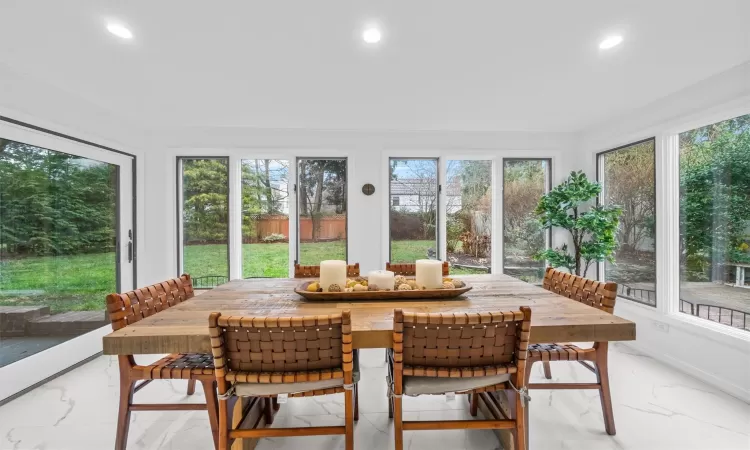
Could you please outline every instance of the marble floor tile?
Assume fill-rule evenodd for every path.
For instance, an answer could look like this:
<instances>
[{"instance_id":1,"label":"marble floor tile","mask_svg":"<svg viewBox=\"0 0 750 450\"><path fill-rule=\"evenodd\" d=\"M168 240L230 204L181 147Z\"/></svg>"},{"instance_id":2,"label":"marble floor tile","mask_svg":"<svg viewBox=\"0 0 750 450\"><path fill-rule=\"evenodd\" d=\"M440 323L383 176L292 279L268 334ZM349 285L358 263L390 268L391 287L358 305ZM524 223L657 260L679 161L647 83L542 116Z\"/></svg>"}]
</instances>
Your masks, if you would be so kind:
<instances>
[{"instance_id":1,"label":"marble floor tile","mask_svg":"<svg viewBox=\"0 0 750 450\"><path fill-rule=\"evenodd\" d=\"M532 391L530 434L530 450L750 450L750 405L725 394L631 349L622 343L611 346L611 380L617 435L612 437L605 434L599 397L597 391ZM116 358L102 356L0 407L0 450L100 450L113 448L118 391L118 375ZM133 450L200 450L212 448L206 412L133 412L128 449ZM355 447L366 449L390 449L394 447L393 428L388 416L386 369L382 350L363 350L361 354L360 419L355 426ZM322 397L293 399L281 407L273 426L314 426L343 424L343 394ZM482 430L446 430L404 433L405 450L465 449L492 450L500 447L492 432ZM404 398L405 420L468 419L466 398L448 401L443 397ZM186 396L186 381L157 381L145 388L135 397L144 402L202 402L204 398L200 385L193 396ZM262 439L258 450L316 450L344 448L343 436L322 436L317 437ZM578 364L552 363L553 381L594 381L594 375ZM545 382L541 365L535 365L532 376L534 382Z\"/></svg>"}]
</instances>

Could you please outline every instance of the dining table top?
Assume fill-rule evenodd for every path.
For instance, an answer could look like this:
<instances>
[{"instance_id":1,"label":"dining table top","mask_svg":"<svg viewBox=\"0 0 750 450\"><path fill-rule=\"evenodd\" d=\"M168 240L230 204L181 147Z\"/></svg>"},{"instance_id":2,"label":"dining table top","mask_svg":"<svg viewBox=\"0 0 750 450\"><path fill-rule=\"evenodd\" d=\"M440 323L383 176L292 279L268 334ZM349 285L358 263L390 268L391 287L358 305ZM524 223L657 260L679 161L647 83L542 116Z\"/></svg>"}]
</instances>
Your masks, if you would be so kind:
<instances>
[{"instance_id":1,"label":"dining table top","mask_svg":"<svg viewBox=\"0 0 750 450\"><path fill-rule=\"evenodd\" d=\"M227 315L250 317L280 317L326 315L346 310L351 311L353 348L390 348L392 343L394 309L423 313L496 312L515 310L524 305L532 308L532 329L530 338L532 343L614 341L636 340L635 323L581 303L504 274L477 275L453 276L468 283L473 289L454 299L416 300L376 300L313 302L305 300L293 291L306 279L252 279L231 281L107 335L103 339L103 353L114 355L181 353L211 353L207 318L212 311Z\"/></svg>"}]
</instances>

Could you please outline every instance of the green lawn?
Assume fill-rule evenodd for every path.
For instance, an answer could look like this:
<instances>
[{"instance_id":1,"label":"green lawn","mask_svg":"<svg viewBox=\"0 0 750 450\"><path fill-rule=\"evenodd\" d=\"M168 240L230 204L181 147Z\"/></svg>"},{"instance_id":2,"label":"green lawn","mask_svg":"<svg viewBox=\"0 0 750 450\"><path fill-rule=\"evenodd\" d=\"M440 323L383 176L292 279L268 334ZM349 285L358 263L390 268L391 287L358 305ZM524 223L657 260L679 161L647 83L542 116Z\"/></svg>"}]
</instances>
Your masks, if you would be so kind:
<instances>
[{"instance_id":1,"label":"green lawn","mask_svg":"<svg viewBox=\"0 0 750 450\"><path fill-rule=\"evenodd\" d=\"M3 261L0 266L0 305L10 305L21 306L42 304L50 306L52 312L79 310L103 310L106 295L115 291L115 260L114 253L102 253L72 256L54 257L35 257Z\"/></svg>"},{"instance_id":2,"label":"green lawn","mask_svg":"<svg viewBox=\"0 0 750 450\"><path fill-rule=\"evenodd\" d=\"M260 277L288 277L289 249L288 243L274 243L270 244L243 244L243 278ZM192 276L197 277L209 275L228 275L227 247L223 245L195 245L187 246L184 251L184 270ZM300 250L300 264L307 265L318 265L322 260L346 258L346 251L344 241L328 241L330 242L302 243Z\"/></svg>"},{"instance_id":3,"label":"green lawn","mask_svg":"<svg viewBox=\"0 0 750 450\"><path fill-rule=\"evenodd\" d=\"M56 257L33 257L3 261L0 266L0 305L49 305L53 312L80 310L104 310L105 296L115 290L115 265L113 253ZM268 244L243 244L243 274L244 278L259 277L288 277L288 243ZM184 252L184 271L195 277L210 275L228 275L227 247L223 245L188 245ZM301 250L301 264L316 264L325 259L344 259L346 255L344 241L302 243ZM392 245L393 261L408 262L426 258L427 247L434 246L434 241L394 241ZM465 269L454 269L453 274L467 274L473 272Z\"/></svg>"}]
</instances>

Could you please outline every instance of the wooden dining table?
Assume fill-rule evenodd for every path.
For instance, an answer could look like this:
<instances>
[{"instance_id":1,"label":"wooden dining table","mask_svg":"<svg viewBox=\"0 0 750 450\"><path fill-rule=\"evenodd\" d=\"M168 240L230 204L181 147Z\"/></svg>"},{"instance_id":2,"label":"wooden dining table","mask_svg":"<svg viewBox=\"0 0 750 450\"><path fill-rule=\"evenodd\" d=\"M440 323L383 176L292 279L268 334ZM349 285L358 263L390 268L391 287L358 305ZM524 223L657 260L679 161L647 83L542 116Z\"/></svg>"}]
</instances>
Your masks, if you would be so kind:
<instances>
[{"instance_id":1,"label":"wooden dining table","mask_svg":"<svg viewBox=\"0 0 750 450\"><path fill-rule=\"evenodd\" d=\"M264 279L234 280L103 337L103 353L110 355L183 353L211 353L208 329L208 317L211 312L220 312L225 315L282 317L332 314L344 310L351 310L354 349L392 347L393 312L396 307L408 311L430 313L503 311L516 310L521 306L532 307L531 343L628 341L636 339L635 323L548 291L504 274L455 276L472 286L472 290L455 299L379 301L374 300L318 302L307 301L293 291L307 279ZM258 414L249 414L247 420L256 422L250 426L264 426L260 403L250 400L236 407L255 408ZM249 440L238 441L233 448L246 450L254 447L256 442ZM509 433L499 431L498 436L506 448L510 448ZM508 403L501 392L499 402Z\"/></svg>"}]
</instances>

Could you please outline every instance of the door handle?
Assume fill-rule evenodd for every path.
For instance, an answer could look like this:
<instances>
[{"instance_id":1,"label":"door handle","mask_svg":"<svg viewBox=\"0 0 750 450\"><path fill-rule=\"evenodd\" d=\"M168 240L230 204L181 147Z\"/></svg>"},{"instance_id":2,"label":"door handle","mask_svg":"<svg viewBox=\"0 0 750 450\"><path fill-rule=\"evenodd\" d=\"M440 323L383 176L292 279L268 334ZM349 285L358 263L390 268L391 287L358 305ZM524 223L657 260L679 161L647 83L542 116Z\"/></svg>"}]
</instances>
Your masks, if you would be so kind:
<instances>
[{"instance_id":1,"label":"door handle","mask_svg":"<svg viewBox=\"0 0 750 450\"><path fill-rule=\"evenodd\" d=\"M132 263L133 262L134 252L133 239L133 235L132 230L129 230L128 235L128 240L129 238L128 245L128 263Z\"/></svg>"}]
</instances>

